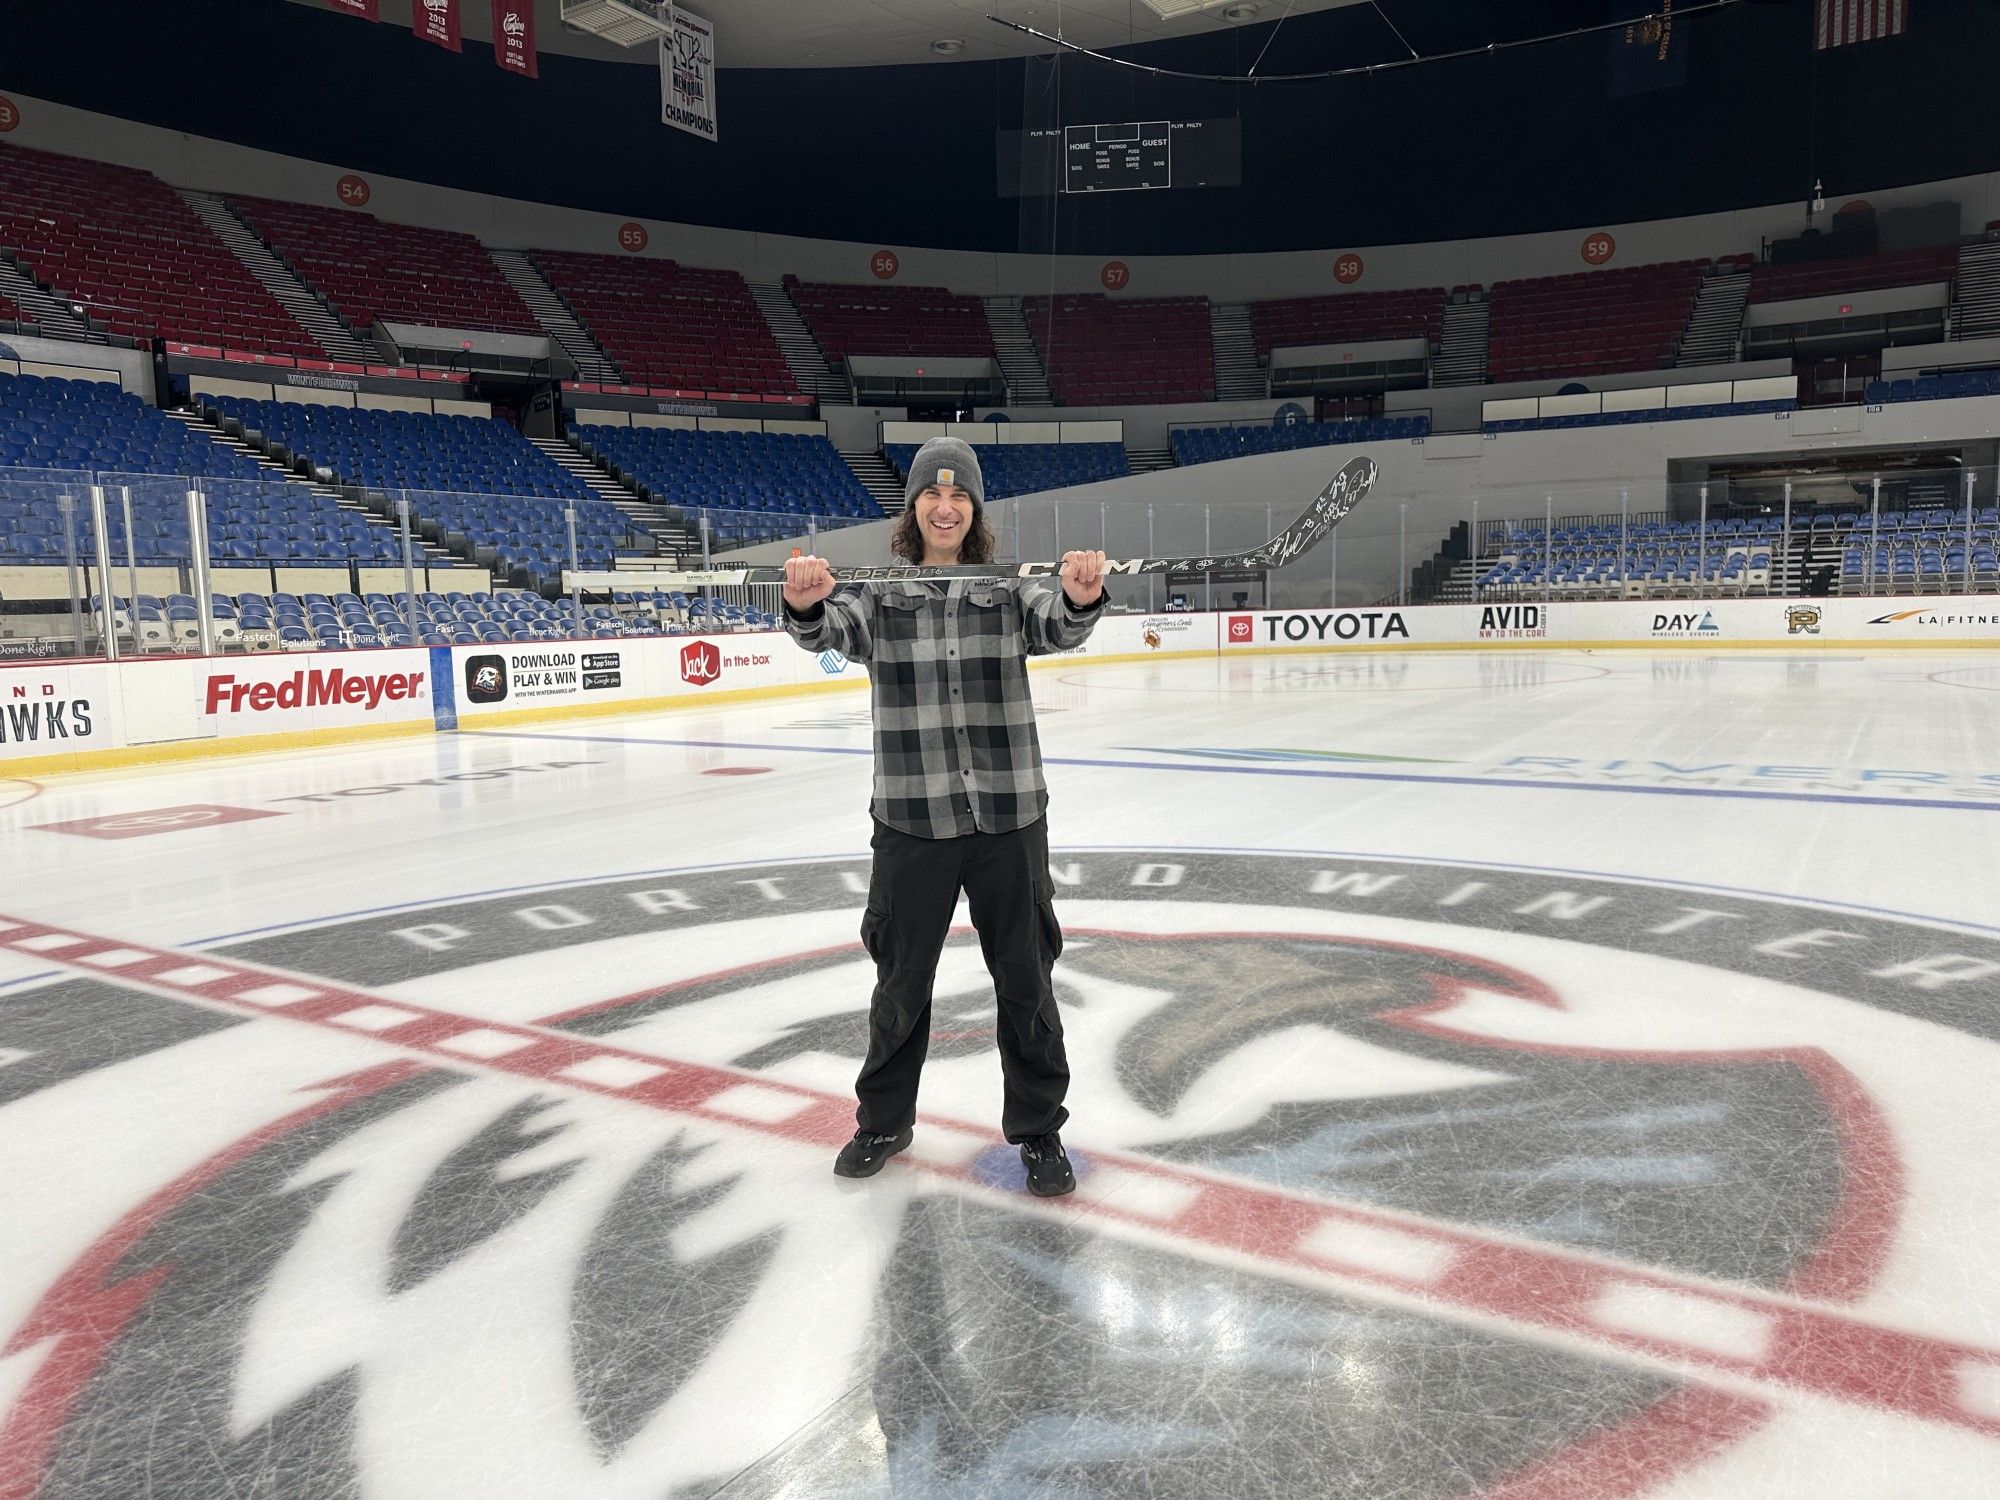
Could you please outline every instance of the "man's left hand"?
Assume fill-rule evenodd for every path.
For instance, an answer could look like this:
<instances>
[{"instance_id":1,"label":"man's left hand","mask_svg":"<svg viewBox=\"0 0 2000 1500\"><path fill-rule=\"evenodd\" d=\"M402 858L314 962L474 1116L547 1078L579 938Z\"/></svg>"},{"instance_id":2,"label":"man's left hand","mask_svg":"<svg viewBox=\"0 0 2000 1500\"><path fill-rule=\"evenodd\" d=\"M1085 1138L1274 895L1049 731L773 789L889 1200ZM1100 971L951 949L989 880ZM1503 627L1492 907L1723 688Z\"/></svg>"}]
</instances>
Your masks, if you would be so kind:
<instances>
[{"instance_id":1,"label":"man's left hand","mask_svg":"<svg viewBox=\"0 0 2000 1500\"><path fill-rule=\"evenodd\" d=\"M1060 571L1062 587L1071 604L1080 608L1095 604L1103 593L1103 578L1107 560L1104 551L1070 551L1063 556Z\"/></svg>"}]
</instances>

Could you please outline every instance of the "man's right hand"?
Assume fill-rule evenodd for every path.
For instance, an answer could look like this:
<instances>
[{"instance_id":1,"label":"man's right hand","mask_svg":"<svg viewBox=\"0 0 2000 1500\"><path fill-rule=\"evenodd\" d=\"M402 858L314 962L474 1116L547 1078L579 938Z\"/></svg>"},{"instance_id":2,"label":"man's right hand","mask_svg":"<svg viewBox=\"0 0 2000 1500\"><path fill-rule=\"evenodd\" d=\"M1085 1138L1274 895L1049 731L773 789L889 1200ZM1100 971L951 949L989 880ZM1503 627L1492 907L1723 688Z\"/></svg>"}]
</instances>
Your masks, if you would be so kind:
<instances>
[{"instance_id":1,"label":"man's right hand","mask_svg":"<svg viewBox=\"0 0 2000 1500\"><path fill-rule=\"evenodd\" d=\"M794 556L785 561L786 578L783 590L784 601L793 611L802 613L812 609L831 595L837 585L830 566L824 559L814 556Z\"/></svg>"}]
</instances>

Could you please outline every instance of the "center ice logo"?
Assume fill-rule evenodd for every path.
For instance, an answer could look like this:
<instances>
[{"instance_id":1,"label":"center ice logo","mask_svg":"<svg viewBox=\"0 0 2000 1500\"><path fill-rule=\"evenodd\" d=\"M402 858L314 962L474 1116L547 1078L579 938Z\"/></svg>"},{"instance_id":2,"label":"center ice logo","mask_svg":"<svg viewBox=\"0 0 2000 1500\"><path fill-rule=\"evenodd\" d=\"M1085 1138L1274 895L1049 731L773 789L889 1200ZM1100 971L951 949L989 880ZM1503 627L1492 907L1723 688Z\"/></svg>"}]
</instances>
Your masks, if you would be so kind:
<instances>
[{"instance_id":1,"label":"center ice logo","mask_svg":"<svg viewBox=\"0 0 2000 1500\"><path fill-rule=\"evenodd\" d=\"M1413 1444L1452 1454L1452 1494L1590 1462L1609 1432L1703 1433L1629 1448L1630 1489L1657 1489L1773 1419L1761 1396L1592 1349L1607 1328L1582 1317L1556 1344L1520 1331L1534 1304L1469 1275L1434 1275L1426 1308L1302 1265L1276 1279L1192 1251L1171 1182L1131 1171L1101 1183L1135 1239L1090 1202L1091 1148L1178 1166L1281 1205L1359 1204L1509 1255L1522 1284L1556 1251L1831 1307L1865 1299L1895 1245L1925 1244L1952 1295L1981 1295L1996 1272L1982 1242L1907 1219L1900 1152L1924 1149L1924 1114L1902 1101L1897 1132L1848 1060L1892 1044L1899 1077L1930 1078L1987 1025L2000 945L1986 935L1793 902L1486 866L1168 851L1057 853L1051 862L1071 943L1057 972L1077 1078L1073 1145L1086 1164L1078 1211L1054 1222L899 1163L866 1199L867 1233L827 1172L797 1167L823 1116L843 1128L853 1101L797 1080L850 1077L865 1048L870 964L853 937L867 888L866 858L670 872L456 900L237 942L213 955L481 1015L495 970L561 978L551 1014L501 1009L444 1061L397 1048L254 1095L220 1128L211 1081L277 1020L218 1025L211 1010L92 975L0 1009L0 1055L36 1056L33 1087L103 1100L180 1099L208 1157L175 1156L171 1184L132 1176L128 1218L78 1246L24 1323L41 1357L21 1372L5 1435L34 1489L115 1493L142 1457L163 1493L249 1493L292 1441L313 1444L298 1496L436 1492L436 1455L449 1453L464 1493L500 1493L527 1466L549 1494L702 1492L790 1441L827 1492L1045 1493L1053 1453L1068 1493L1110 1497L1164 1452L1190 1494L1319 1493L1328 1451L1365 1474L1408 1471ZM918 1137L951 1154L950 1119L973 1119L992 1065L992 1000L975 940L947 945ZM1328 1239L1327 1254L1423 1278L1431 1242L1388 1231ZM1357 1424L1312 1375L1360 1367L1399 1422ZM868 1391L883 1439L871 1447L798 1423ZM742 1081L698 1112L677 1109L677 1081L722 1068ZM67 1009L95 1017L67 1053L38 1018ZM1818 1346L1769 1344L1810 1377ZM577 1094L571 1078L632 1092L614 1103ZM1021 1368L1038 1370L1036 1402L1012 1400ZM1814 1000L1852 1045L1832 1054ZM1632 1042L1632 996L1644 995L1644 1047ZM801 1316L811 1320L813 1359L796 1361ZM1521 1418L1495 1428L1496 1390Z\"/></svg>"}]
</instances>

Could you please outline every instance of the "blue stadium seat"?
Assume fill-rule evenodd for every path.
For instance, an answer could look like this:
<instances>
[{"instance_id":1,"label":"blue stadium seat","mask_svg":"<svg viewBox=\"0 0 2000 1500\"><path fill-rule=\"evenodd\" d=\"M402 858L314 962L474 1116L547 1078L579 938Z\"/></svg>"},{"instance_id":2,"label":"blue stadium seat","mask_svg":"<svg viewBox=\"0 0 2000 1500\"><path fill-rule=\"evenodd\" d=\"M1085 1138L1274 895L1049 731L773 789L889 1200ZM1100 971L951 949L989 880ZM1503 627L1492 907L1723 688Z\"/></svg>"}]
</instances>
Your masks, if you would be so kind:
<instances>
[{"instance_id":1,"label":"blue stadium seat","mask_svg":"<svg viewBox=\"0 0 2000 1500\"><path fill-rule=\"evenodd\" d=\"M1129 463L1122 443L1057 444L981 444L977 450L987 499L1007 499L1129 475ZM901 477L906 478L918 446L914 444L890 444L883 451Z\"/></svg>"}]
</instances>

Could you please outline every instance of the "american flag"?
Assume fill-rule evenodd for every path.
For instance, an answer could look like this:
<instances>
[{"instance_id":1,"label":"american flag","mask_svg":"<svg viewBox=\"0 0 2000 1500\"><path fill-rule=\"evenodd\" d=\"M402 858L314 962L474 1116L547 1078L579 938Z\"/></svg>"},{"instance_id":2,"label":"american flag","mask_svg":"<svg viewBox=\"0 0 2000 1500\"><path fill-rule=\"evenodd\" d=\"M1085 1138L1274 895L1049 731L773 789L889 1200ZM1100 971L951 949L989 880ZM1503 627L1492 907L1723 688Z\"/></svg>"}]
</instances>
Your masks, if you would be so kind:
<instances>
[{"instance_id":1,"label":"american flag","mask_svg":"<svg viewBox=\"0 0 2000 1500\"><path fill-rule=\"evenodd\" d=\"M1910 0L1815 0L1816 9L1814 46L1819 50L1846 44L1876 40L1905 32Z\"/></svg>"}]
</instances>

